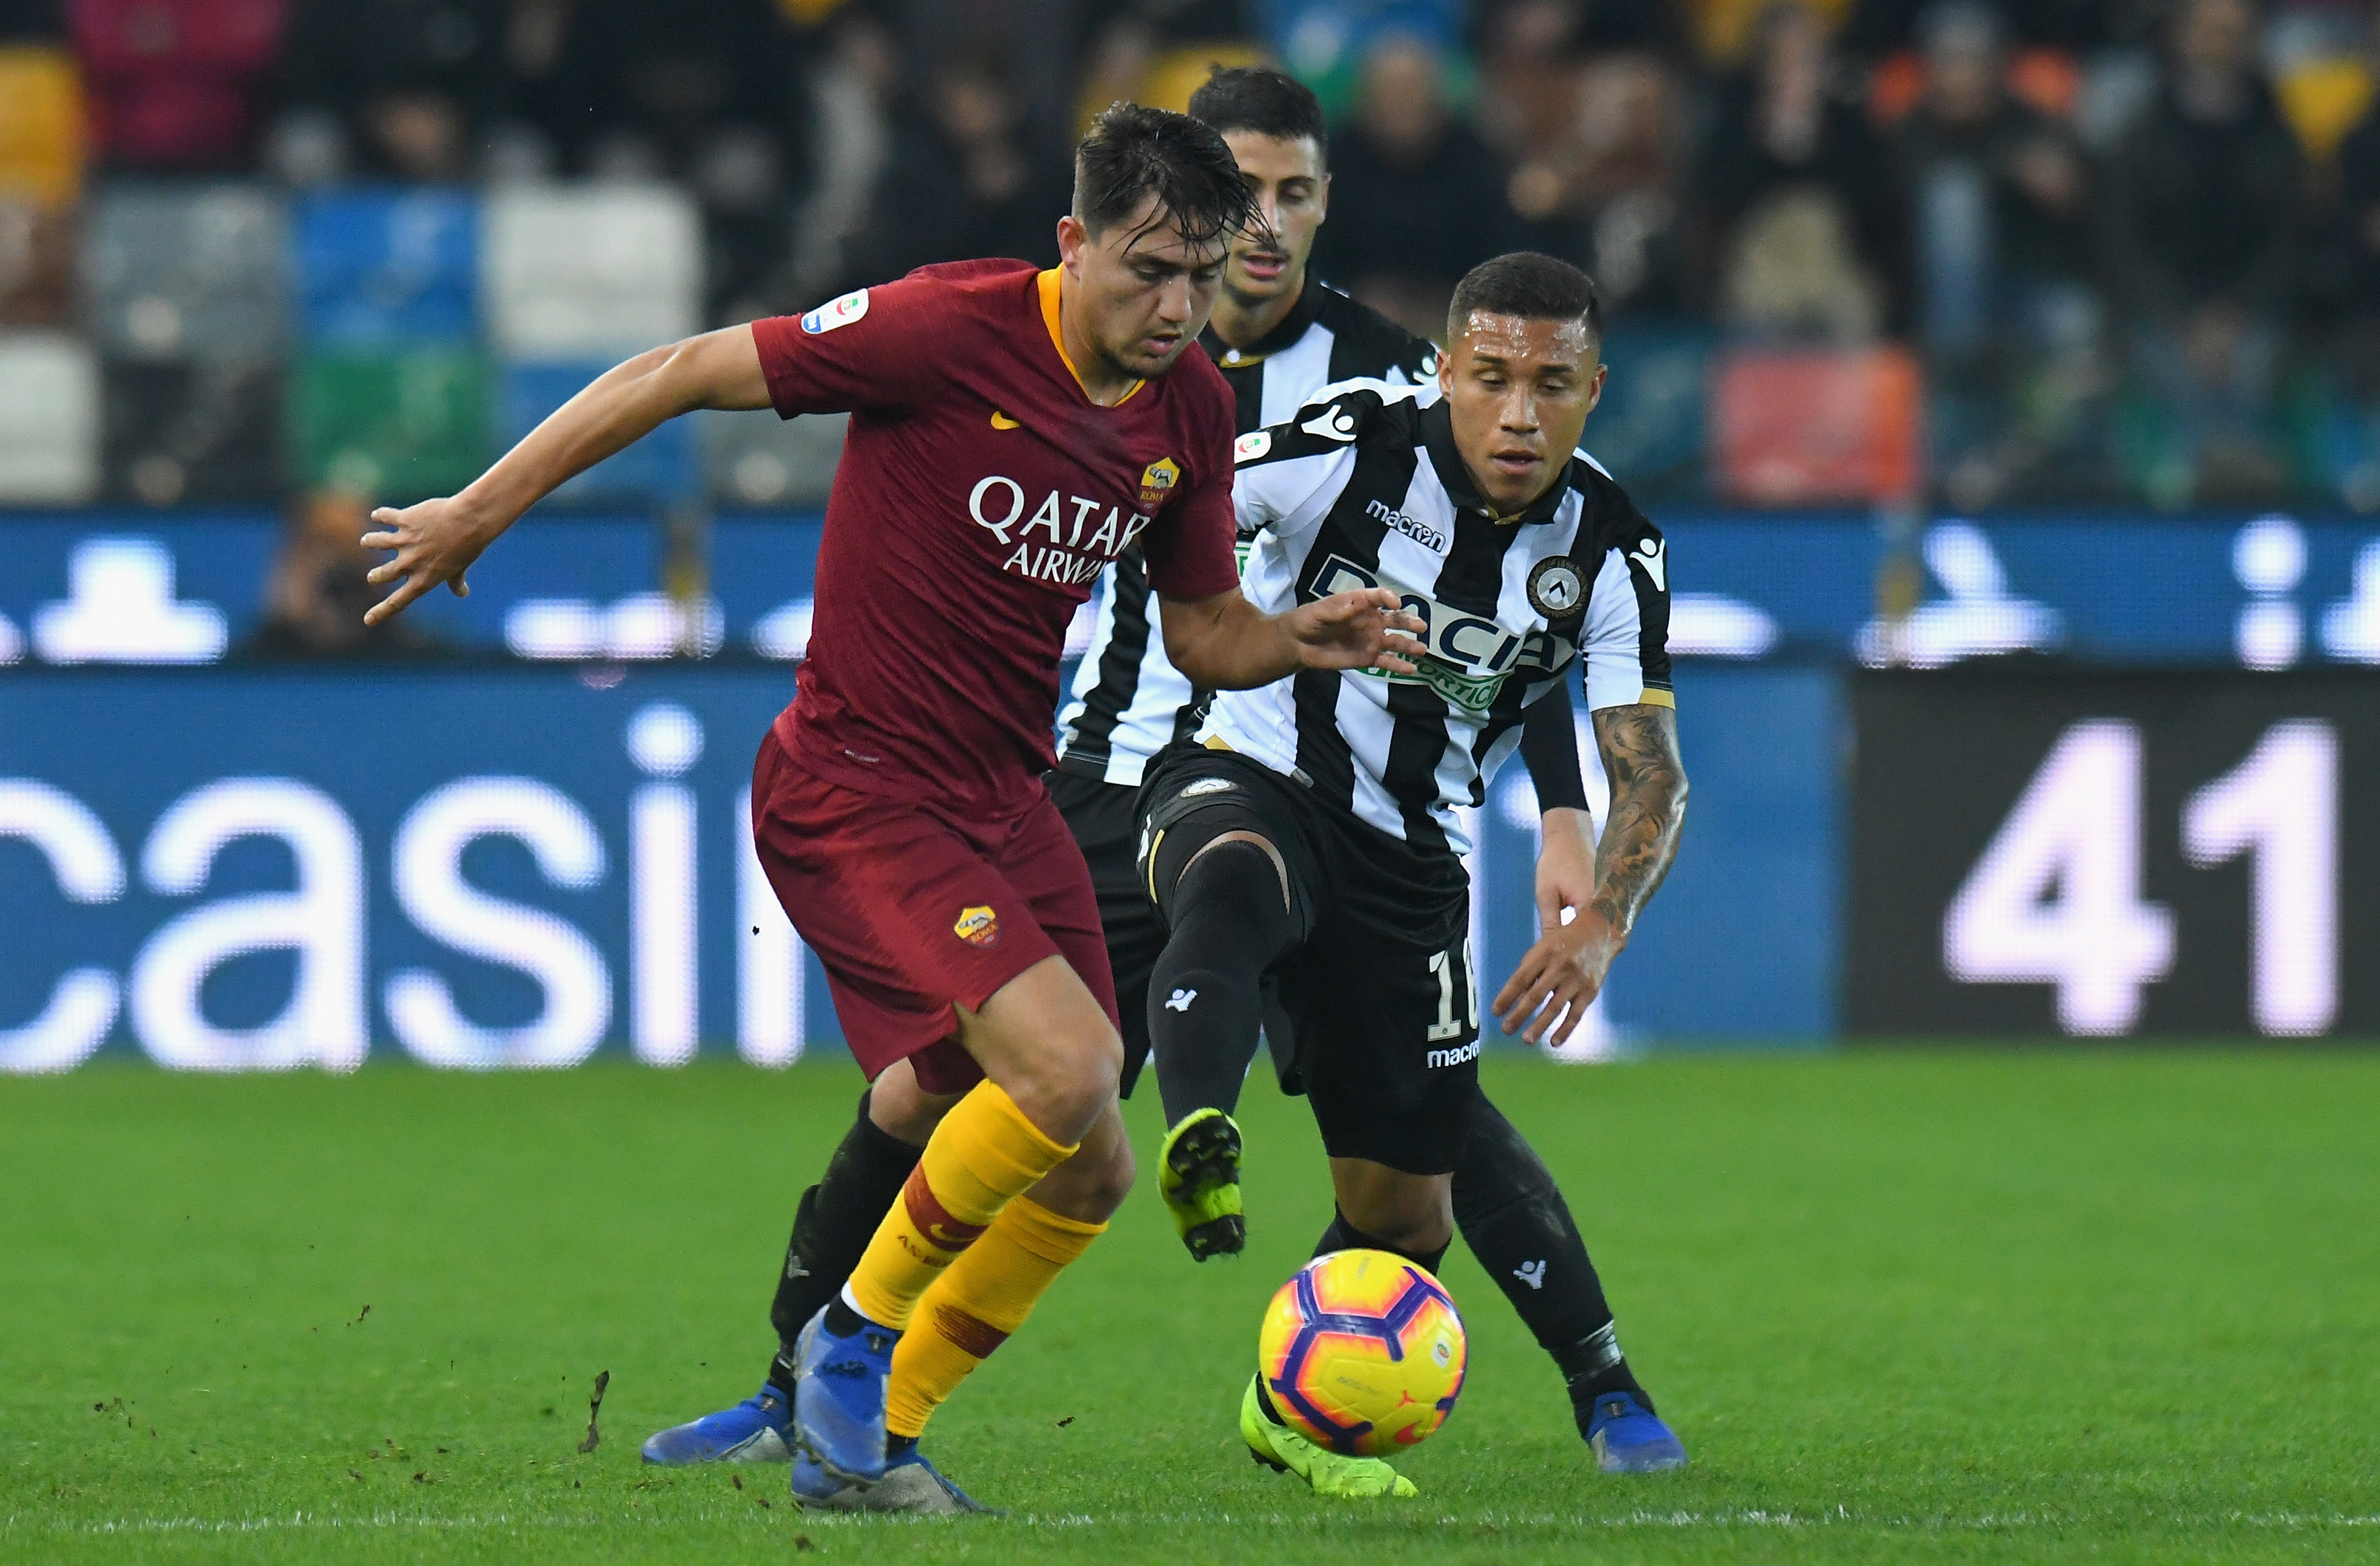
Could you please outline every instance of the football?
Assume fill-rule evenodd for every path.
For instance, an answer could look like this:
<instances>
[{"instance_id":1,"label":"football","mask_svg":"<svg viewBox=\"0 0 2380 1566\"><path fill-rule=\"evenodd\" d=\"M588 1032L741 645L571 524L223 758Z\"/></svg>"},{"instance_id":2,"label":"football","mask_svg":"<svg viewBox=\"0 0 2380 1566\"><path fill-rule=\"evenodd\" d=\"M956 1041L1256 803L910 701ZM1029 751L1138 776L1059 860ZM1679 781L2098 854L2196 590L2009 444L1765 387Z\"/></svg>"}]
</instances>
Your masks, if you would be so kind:
<instances>
[{"instance_id":1,"label":"football","mask_svg":"<svg viewBox=\"0 0 2380 1566\"><path fill-rule=\"evenodd\" d=\"M1285 1282L1271 1300L1259 1336L1259 1370L1278 1413L1302 1434L1339 1453L1376 1456L1417 1445L1441 1426L1453 1406L1466 1375L1467 1349L1463 1325L1450 1294L1428 1271L1398 1256L1378 1250L1347 1250L1315 1258Z\"/></svg>"}]
</instances>

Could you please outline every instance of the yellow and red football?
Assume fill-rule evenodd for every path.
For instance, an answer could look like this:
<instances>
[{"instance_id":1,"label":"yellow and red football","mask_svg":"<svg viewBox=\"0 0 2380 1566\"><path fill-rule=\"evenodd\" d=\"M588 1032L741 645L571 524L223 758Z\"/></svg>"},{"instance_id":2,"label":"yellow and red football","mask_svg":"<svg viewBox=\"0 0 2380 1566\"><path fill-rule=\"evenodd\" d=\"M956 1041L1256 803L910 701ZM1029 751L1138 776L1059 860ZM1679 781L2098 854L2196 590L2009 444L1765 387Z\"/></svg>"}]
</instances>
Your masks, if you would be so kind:
<instances>
[{"instance_id":1,"label":"yellow and red football","mask_svg":"<svg viewBox=\"0 0 2380 1566\"><path fill-rule=\"evenodd\" d=\"M1439 1429L1451 1411L1467 1370L1467 1350L1463 1325L1450 1294L1428 1271L1403 1257L1376 1250L1347 1250L1315 1258L1281 1287L1268 1309L1259 1338L1259 1369L1274 1406L1285 1420L1314 1441L1340 1453L1378 1456L1416 1445Z\"/></svg>"}]
</instances>

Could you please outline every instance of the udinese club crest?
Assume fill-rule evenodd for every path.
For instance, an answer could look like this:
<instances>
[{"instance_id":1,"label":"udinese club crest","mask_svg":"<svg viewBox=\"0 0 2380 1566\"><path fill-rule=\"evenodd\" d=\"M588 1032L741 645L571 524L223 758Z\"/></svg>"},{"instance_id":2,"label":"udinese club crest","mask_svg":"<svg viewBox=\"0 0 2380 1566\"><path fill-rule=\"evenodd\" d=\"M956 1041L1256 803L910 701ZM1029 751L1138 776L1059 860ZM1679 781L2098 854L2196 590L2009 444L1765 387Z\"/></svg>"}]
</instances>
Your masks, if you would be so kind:
<instances>
[{"instance_id":1,"label":"udinese club crest","mask_svg":"<svg viewBox=\"0 0 2380 1566\"><path fill-rule=\"evenodd\" d=\"M1585 580L1575 563L1567 556L1552 556L1539 562L1530 572L1526 584L1527 596L1533 607L1549 620L1560 620L1580 611L1585 597Z\"/></svg>"},{"instance_id":2,"label":"udinese club crest","mask_svg":"<svg viewBox=\"0 0 2380 1566\"><path fill-rule=\"evenodd\" d=\"M1144 512L1153 514L1162 505L1180 479L1182 468L1174 459L1167 457L1147 466L1140 478L1137 504Z\"/></svg>"}]
</instances>

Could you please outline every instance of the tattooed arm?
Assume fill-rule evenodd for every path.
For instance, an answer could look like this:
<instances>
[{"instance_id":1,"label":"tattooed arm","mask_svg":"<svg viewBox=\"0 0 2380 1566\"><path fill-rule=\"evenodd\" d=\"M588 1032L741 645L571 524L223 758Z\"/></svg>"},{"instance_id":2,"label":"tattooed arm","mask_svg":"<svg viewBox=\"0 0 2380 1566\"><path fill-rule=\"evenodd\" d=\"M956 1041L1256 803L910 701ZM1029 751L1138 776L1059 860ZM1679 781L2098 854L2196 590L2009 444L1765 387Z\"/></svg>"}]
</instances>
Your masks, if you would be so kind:
<instances>
[{"instance_id":1,"label":"tattooed arm","mask_svg":"<svg viewBox=\"0 0 2380 1566\"><path fill-rule=\"evenodd\" d=\"M1625 941L1644 907L1666 876L1674 857L1689 790L1679 750L1674 709L1637 705L1607 709L1592 714L1598 748L1610 782L1610 810L1597 846L1597 890L1589 905Z\"/></svg>"},{"instance_id":2,"label":"tattooed arm","mask_svg":"<svg viewBox=\"0 0 2380 1566\"><path fill-rule=\"evenodd\" d=\"M1687 783L1679 753L1674 710L1664 707L1631 705L1596 710L1592 715L1600 754L1611 786L1609 814L1597 848L1596 892L1567 924L1549 924L1495 1000L1495 1013L1508 1034L1520 1029L1531 1044L1568 1030L1599 992L1609 969L1674 857L1687 797Z\"/></svg>"}]
</instances>

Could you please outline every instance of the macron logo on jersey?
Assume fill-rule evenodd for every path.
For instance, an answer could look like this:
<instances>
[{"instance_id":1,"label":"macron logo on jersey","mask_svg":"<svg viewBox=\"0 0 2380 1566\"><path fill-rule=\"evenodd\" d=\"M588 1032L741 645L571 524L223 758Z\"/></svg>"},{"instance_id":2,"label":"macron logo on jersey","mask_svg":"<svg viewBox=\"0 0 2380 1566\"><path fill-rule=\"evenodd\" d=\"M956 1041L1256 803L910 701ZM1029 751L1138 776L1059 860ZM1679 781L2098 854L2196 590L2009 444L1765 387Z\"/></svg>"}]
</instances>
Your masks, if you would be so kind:
<instances>
[{"instance_id":1,"label":"macron logo on jersey","mask_svg":"<svg viewBox=\"0 0 2380 1566\"><path fill-rule=\"evenodd\" d=\"M1109 505L1102 519L1098 501L1051 491L1027 518L1026 492L1016 480L1000 474L980 479L968 495L969 517L1003 545L1014 548L1001 568L1029 579L1075 587L1093 581L1154 519L1148 515L1122 513L1120 506ZM1036 532L1045 533L1047 542L1035 542Z\"/></svg>"},{"instance_id":2,"label":"macron logo on jersey","mask_svg":"<svg viewBox=\"0 0 2380 1566\"><path fill-rule=\"evenodd\" d=\"M800 318L800 327L807 334L820 334L856 322L868 313L870 292L864 288L841 297L811 310Z\"/></svg>"},{"instance_id":3,"label":"macron logo on jersey","mask_svg":"<svg viewBox=\"0 0 2380 1566\"><path fill-rule=\"evenodd\" d=\"M1301 431L1318 437L1342 443L1354 442L1358 431L1358 420L1353 409L1334 405L1323 409L1298 426Z\"/></svg>"},{"instance_id":4,"label":"macron logo on jersey","mask_svg":"<svg viewBox=\"0 0 2380 1566\"><path fill-rule=\"evenodd\" d=\"M1647 540L1643 541L1636 552L1631 553L1629 557L1642 566L1657 589L1666 593L1666 540Z\"/></svg>"}]
</instances>

